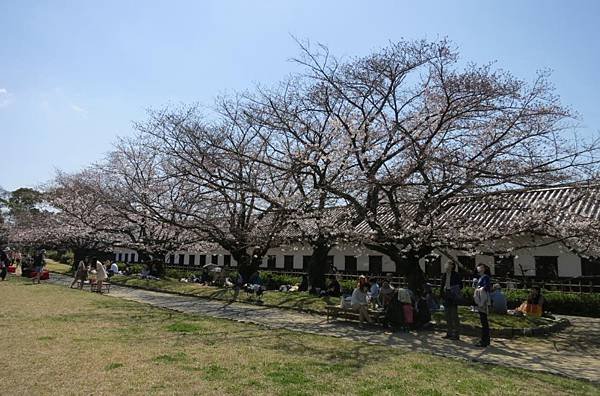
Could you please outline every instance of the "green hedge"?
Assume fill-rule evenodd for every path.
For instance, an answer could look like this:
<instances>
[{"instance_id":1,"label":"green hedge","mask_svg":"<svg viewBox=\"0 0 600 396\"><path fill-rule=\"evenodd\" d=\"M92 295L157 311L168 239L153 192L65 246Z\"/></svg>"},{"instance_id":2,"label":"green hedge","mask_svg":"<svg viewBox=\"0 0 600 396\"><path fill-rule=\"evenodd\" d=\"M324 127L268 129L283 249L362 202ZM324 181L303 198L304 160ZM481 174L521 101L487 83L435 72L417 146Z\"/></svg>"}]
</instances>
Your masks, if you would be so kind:
<instances>
[{"instance_id":1,"label":"green hedge","mask_svg":"<svg viewBox=\"0 0 600 396\"><path fill-rule=\"evenodd\" d=\"M301 276L296 276L274 272L261 271L260 274L264 285L271 289L278 289L282 285L299 285L302 280ZM270 282L267 281L270 277Z\"/></svg>"},{"instance_id":2,"label":"green hedge","mask_svg":"<svg viewBox=\"0 0 600 396\"><path fill-rule=\"evenodd\" d=\"M555 314L559 314L579 316L600 317L600 293L578 293L570 292L542 291L545 301L544 310ZM527 297L529 292L525 290L502 290L506 296L508 308L511 309L517 308ZM463 289L463 294L465 298L465 305L475 305L473 301L473 288L467 287Z\"/></svg>"},{"instance_id":3,"label":"green hedge","mask_svg":"<svg viewBox=\"0 0 600 396\"><path fill-rule=\"evenodd\" d=\"M188 278L197 273L199 274L203 271L199 270L195 271L187 270L175 269L167 268L165 272L166 277L176 279L178 280L182 278Z\"/></svg>"},{"instance_id":4,"label":"green hedge","mask_svg":"<svg viewBox=\"0 0 600 396\"><path fill-rule=\"evenodd\" d=\"M344 279L339 281L342 291L343 294L349 294L353 292L353 291L357 286L357 280L354 280Z\"/></svg>"},{"instance_id":5,"label":"green hedge","mask_svg":"<svg viewBox=\"0 0 600 396\"><path fill-rule=\"evenodd\" d=\"M60 263L67 264L73 266L74 254L72 251L67 251L47 250L46 253L46 257Z\"/></svg>"}]
</instances>

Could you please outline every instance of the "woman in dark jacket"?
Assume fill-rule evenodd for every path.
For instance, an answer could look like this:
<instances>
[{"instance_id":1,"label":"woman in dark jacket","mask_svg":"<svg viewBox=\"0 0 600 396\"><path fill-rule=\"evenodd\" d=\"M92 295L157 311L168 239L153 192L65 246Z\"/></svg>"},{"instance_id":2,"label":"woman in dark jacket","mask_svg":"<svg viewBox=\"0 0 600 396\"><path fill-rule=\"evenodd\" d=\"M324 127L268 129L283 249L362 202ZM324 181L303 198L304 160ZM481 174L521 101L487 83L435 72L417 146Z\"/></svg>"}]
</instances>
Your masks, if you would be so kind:
<instances>
[{"instance_id":1,"label":"woman in dark jacket","mask_svg":"<svg viewBox=\"0 0 600 396\"><path fill-rule=\"evenodd\" d=\"M440 295L443 300L446 314L447 328L447 334L443 337L447 339L458 340L459 338L459 330L460 322L458 312L458 304L460 299L462 286L462 278L456 270L456 264L453 262L448 262L446 268L446 272L442 274Z\"/></svg>"}]
</instances>

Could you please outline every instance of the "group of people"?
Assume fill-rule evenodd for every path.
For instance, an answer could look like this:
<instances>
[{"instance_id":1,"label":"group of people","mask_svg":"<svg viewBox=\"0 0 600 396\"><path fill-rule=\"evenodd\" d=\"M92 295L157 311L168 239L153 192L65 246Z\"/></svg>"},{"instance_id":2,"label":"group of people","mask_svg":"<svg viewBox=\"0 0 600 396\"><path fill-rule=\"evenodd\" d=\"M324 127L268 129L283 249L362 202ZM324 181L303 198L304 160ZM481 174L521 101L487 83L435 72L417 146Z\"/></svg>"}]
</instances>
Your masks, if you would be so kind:
<instances>
[{"instance_id":1,"label":"group of people","mask_svg":"<svg viewBox=\"0 0 600 396\"><path fill-rule=\"evenodd\" d=\"M70 286L72 288L79 282L78 288L82 289L84 284L92 274L95 276L95 284L96 286L95 291L102 293L102 287L105 281L112 276L120 273L119 268L116 262L111 263L108 259L103 264L100 260L90 259L80 261L74 275L74 278Z\"/></svg>"},{"instance_id":2,"label":"group of people","mask_svg":"<svg viewBox=\"0 0 600 396\"><path fill-rule=\"evenodd\" d=\"M426 328L431 326L431 311L436 309L434 300L432 303L431 288L426 285L418 294L407 288L393 286L391 276L384 278L373 278L369 279L364 276L360 276L357 285L354 289L350 298L349 305L359 316L359 325L362 326L365 322L372 323L373 321L368 309L377 310L384 314L384 326L402 329L413 328Z\"/></svg>"},{"instance_id":3,"label":"group of people","mask_svg":"<svg viewBox=\"0 0 600 396\"><path fill-rule=\"evenodd\" d=\"M446 271L442 276L440 290L440 294L443 298L447 325L447 332L444 338L455 340L460 339L460 322L458 310L458 305L462 304L462 279L457 270L457 265L451 261L446 265ZM478 277L474 280L474 292L473 299L476 305L481 325L481 336L479 341L475 345L481 347L487 347L490 343L490 332L488 316L491 311L492 304L492 289L490 268L486 265L480 262L476 267Z\"/></svg>"},{"instance_id":4,"label":"group of people","mask_svg":"<svg viewBox=\"0 0 600 396\"><path fill-rule=\"evenodd\" d=\"M41 283L41 278L44 272L45 262L45 249L37 249L32 256L25 255L20 252L12 251L9 246L0 250L0 278L3 282L5 280L10 266L13 266L13 271L16 271L17 266L21 265L21 271L25 274L29 274L32 279L33 283Z\"/></svg>"},{"instance_id":5,"label":"group of people","mask_svg":"<svg viewBox=\"0 0 600 396\"><path fill-rule=\"evenodd\" d=\"M422 328L430 325L431 312L442 308L446 314L447 331L443 339L460 340L460 323L458 306L464 304L463 291L463 279L459 272L456 264L450 261L446 267L446 271L442 275L439 293L443 306L440 305L432 290L431 285L427 284L416 293L409 289L393 287L389 278L385 279L374 278L369 281L365 276L360 276L350 299L350 307L358 313L360 327L366 322L373 323L369 309L382 309L385 314L385 324L392 325L400 323L400 327ZM481 335L475 346L486 348L490 343L489 313L505 314L509 313L541 316L542 312L543 297L539 287L533 287L527 299L520 307L513 311L507 310L507 300L499 284L492 285L490 269L487 265L481 263L476 266L476 274L473 285L474 289L473 300L476 305L474 309L478 313L481 326Z\"/></svg>"},{"instance_id":6,"label":"group of people","mask_svg":"<svg viewBox=\"0 0 600 396\"><path fill-rule=\"evenodd\" d=\"M477 276L474 280L474 293L473 297L480 320L481 326L481 337L475 346L486 347L490 344L490 331L488 317L489 313L542 316L544 299L539 286L533 286L526 300L515 310L507 310L507 299L498 283L492 286L490 268L486 265L481 263L476 266ZM446 268L446 272L442 275L440 294L444 301L447 324L447 332L444 338L458 340L460 323L458 312L458 306L462 301L462 279L457 270L455 262L449 262Z\"/></svg>"}]
</instances>

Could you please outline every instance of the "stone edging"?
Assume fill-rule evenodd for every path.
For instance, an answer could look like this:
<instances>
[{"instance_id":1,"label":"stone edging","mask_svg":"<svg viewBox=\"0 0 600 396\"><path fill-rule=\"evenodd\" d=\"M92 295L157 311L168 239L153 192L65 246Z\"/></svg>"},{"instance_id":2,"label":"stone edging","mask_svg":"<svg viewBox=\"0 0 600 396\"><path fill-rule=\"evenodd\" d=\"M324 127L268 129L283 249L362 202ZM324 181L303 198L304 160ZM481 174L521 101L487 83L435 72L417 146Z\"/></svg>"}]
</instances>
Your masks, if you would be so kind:
<instances>
[{"instance_id":1,"label":"stone edging","mask_svg":"<svg viewBox=\"0 0 600 396\"><path fill-rule=\"evenodd\" d=\"M490 334L492 338L496 338L509 339L520 336L525 336L527 337L547 335L561 331L572 324L565 318L553 320L551 324L530 328L490 328ZM470 325L460 324L460 330L461 334L475 336L479 336L481 333L481 328ZM446 324L435 324L433 329L440 330L446 330Z\"/></svg>"},{"instance_id":2,"label":"stone edging","mask_svg":"<svg viewBox=\"0 0 600 396\"><path fill-rule=\"evenodd\" d=\"M193 297L212 301L233 302L261 307L274 308L306 313L317 315L326 316L325 312L312 309L306 309L283 306L265 303L264 302L259 304L253 301L233 300L224 299L207 297L208 296L197 295L174 291L170 291L157 288L134 285L129 285L111 281L110 283L117 286L150 291L170 294L188 297Z\"/></svg>"},{"instance_id":3,"label":"stone edging","mask_svg":"<svg viewBox=\"0 0 600 396\"><path fill-rule=\"evenodd\" d=\"M552 324L531 328L490 328L491 337L496 338L510 339L519 336L541 336L561 331L570 325L570 322L565 318L555 320ZM128 285L115 282L110 282L118 286L164 293L182 296L199 298L207 300L228 302L230 300L224 299L220 299L173 291L170 291L157 288L134 285ZM325 316L326 312L310 309L304 309L264 303L260 304L247 301L234 300L234 302L256 306L289 310L317 315ZM481 331L479 327L461 324L461 334L479 336ZM441 331L446 329L445 324L434 324L432 329Z\"/></svg>"}]
</instances>

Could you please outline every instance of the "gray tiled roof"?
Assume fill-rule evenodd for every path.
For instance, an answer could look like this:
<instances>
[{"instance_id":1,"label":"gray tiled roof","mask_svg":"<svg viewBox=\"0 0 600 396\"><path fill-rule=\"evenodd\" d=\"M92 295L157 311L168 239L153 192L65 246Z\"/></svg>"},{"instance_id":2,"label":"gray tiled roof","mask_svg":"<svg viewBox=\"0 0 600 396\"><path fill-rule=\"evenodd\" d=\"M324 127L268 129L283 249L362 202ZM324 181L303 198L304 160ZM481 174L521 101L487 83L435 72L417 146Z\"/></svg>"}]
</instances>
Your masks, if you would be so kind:
<instances>
[{"instance_id":1,"label":"gray tiled roof","mask_svg":"<svg viewBox=\"0 0 600 396\"><path fill-rule=\"evenodd\" d=\"M546 188L514 190L475 195L466 195L455 197L442 204L435 217L435 227L444 228L478 225L477 227L495 230L514 228L517 223L522 224L525 219L532 221L546 221L550 220L555 224L564 224L577 219L584 219L596 221L600 219L600 185L588 184L576 184ZM417 204L407 204L402 213L402 225L410 229L410 224L416 221ZM382 210L378 217L378 223L384 226L393 227L395 216L388 210ZM370 229L367 223L363 221L356 227L356 231L364 233Z\"/></svg>"}]
</instances>

